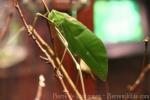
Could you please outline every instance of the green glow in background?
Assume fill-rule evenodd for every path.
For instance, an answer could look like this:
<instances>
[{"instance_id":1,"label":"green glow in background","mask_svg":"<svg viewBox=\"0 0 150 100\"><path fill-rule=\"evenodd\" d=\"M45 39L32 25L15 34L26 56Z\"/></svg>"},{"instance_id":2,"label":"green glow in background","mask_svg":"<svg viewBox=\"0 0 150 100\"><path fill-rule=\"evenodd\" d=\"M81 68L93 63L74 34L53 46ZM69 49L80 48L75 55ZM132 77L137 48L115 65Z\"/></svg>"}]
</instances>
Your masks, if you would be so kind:
<instances>
[{"instance_id":1,"label":"green glow in background","mask_svg":"<svg viewBox=\"0 0 150 100\"><path fill-rule=\"evenodd\" d=\"M143 33L141 21L139 9L137 4L136 3L136 2L129 0L120 1L118 0L110 1L96 0L94 6L94 31L98 37L102 39L105 43L110 43L127 42L140 42L143 38Z\"/></svg>"}]
</instances>

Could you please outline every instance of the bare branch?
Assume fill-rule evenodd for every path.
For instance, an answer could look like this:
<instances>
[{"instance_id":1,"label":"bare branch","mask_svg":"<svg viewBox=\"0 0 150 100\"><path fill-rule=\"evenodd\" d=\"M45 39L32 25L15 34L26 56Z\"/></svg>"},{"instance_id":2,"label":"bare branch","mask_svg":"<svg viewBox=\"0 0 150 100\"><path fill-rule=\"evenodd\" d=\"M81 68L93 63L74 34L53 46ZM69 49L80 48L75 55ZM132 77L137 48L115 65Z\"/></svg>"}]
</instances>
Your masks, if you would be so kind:
<instances>
[{"instance_id":1,"label":"bare branch","mask_svg":"<svg viewBox=\"0 0 150 100\"><path fill-rule=\"evenodd\" d=\"M139 76L136 80L133 85L129 85L128 88L130 92L131 92L135 91L138 86L143 82L145 77L147 73L150 69L150 64L148 64L148 46L149 38L147 35L146 38L144 40L145 50L144 51L144 55L142 68L143 68Z\"/></svg>"},{"instance_id":2,"label":"bare branch","mask_svg":"<svg viewBox=\"0 0 150 100\"><path fill-rule=\"evenodd\" d=\"M143 82L146 75L150 69L150 64L146 66L141 72L139 76L136 80L133 85L129 85L128 88L130 92L132 92Z\"/></svg>"},{"instance_id":3,"label":"bare branch","mask_svg":"<svg viewBox=\"0 0 150 100\"><path fill-rule=\"evenodd\" d=\"M41 75L43 74L39 75L39 83L37 93L35 99L36 100L41 100L42 92L42 91L45 86L45 79L43 75Z\"/></svg>"},{"instance_id":4,"label":"bare branch","mask_svg":"<svg viewBox=\"0 0 150 100\"><path fill-rule=\"evenodd\" d=\"M19 12L19 16L20 15L24 25L28 32L28 33L36 43L38 46L42 51L45 55L50 63L51 63L54 70L57 68L56 65L57 62L57 65L61 64L59 59L57 59L59 58L55 56L55 54L48 44L40 37L36 31L37 30L33 30L32 32L33 27L28 25L27 26L26 20L25 20L20 8L18 3L16 0L16 5L15 5L18 12ZM83 100L81 95L78 91L76 87L72 81L68 74L64 68L62 64L61 67L62 68L60 68L63 74L66 78L68 82L77 95L80 100ZM58 70L56 71L55 72L58 77L58 79L62 86L65 92L68 97L69 100L72 100L71 96L68 91L66 86L62 78L62 75L60 71Z\"/></svg>"}]
</instances>

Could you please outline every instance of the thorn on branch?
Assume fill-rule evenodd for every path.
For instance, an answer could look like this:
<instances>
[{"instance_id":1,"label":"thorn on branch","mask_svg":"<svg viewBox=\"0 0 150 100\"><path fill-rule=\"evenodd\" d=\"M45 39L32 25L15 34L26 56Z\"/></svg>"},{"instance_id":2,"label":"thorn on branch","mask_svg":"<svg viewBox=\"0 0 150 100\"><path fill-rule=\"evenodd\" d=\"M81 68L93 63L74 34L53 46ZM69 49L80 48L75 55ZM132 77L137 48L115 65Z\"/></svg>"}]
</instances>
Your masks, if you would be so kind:
<instances>
[{"instance_id":1,"label":"thorn on branch","mask_svg":"<svg viewBox=\"0 0 150 100\"><path fill-rule=\"evenodd\" d=\"M49 60L48 59L48 58L41 56L40 57L46 64L50 64Z\"/></svg>"},{"instance_id":2,"label":"thorn on branch","mask_svg":"<svg viewBox=\"0 0 150 100\"><path fill-rule=\"evenodd\" d=\"M41 59L45 61L49 61L48 60L46 57L40 56Z\"/></svg>"}]
</instances>

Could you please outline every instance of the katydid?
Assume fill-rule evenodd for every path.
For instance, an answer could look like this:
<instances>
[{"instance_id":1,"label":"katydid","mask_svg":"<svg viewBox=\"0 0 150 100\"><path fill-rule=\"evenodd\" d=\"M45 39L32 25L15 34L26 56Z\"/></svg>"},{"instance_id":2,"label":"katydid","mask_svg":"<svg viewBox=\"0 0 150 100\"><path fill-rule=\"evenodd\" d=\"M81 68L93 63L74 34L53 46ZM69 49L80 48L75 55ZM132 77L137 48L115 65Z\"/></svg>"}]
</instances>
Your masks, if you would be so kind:
<instances>
[{"instance_id":1,"label":"katydid","mask_svg":"<svg viewBox=\"0 0 150 100\"><path fill-rule=\"evenodd\" d=\"M85 26L74 18L65 13L60 12L55 10L53 10L49 13L48 14L48 20L53 23L56 28L60 31L63 36L64 36L68 43L68 46L73 55L76 55L80 57L90 68L93 73L102 80L105 81L107 77L108 67L108 63L107 52L104 45L100 39L91 31Z\"/></svg>"}]
</instances>

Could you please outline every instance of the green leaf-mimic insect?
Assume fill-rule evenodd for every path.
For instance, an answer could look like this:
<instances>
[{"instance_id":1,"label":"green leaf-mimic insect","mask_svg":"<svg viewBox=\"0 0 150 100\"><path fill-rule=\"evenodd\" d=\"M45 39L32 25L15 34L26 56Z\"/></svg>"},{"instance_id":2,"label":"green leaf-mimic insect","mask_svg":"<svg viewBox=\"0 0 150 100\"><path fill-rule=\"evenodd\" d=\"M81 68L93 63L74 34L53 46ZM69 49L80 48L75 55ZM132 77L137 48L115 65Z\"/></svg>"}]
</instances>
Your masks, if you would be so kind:
<instances>
[{"instance_id":1,"label":"green leaf-mimic insect","mask_svg":"<svg viewBox=\"0 0 150 100\"><path fill-rule=\"evenodd\" d=\"M102 80L105 81L107 77L108 67L108 62L107 53L104 45L100 39L92 32L89 29L74 18L65 13L60 12L55 10L53 10L48 14L48 18L59 30L65 38L67 40L69 49L70 49L73 54L78 56L83 59L85 63L89 66L92 72Z\"/></svg>"}]
</instances>

